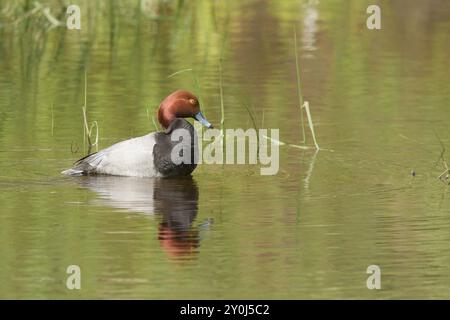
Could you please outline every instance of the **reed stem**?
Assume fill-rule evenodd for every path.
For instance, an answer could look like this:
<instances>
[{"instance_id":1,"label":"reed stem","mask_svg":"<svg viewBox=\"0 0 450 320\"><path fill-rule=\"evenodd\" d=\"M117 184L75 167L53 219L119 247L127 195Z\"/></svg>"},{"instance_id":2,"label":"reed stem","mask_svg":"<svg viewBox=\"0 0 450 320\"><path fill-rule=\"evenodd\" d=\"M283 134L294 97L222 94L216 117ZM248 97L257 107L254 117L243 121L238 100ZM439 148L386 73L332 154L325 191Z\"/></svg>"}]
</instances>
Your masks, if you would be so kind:
<instances>
[{"instance_id":1,"label":"reed stem","mask_svg":"<svg viewBox=\"0 0 450 320\"><path fill-rule=\"evenodd\" d=\"M298 52L297 37L296 28L294 24L294 45L295 55L296 69L297 89L300 110L302 134L302 139L301 143L305 143L306 141L306 136L304 122L304 118L302 109L303 103L303 99L301 87L300 69L299 65Z\"/></svg>"}]
</instances>

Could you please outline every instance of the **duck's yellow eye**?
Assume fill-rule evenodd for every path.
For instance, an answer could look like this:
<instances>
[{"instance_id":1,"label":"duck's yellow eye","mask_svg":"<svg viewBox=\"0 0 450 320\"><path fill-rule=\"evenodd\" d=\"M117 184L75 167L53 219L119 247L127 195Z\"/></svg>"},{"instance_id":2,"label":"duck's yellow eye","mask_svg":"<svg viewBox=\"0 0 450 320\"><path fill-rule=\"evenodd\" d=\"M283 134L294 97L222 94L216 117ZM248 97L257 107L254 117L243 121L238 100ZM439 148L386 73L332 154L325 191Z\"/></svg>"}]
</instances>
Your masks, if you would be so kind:
<instances>
[{"instance_id":1,"label":"duck's yellow eye","mask_svg":"<svg viewBox=\"0 0 450 320\"><path fill-rule=\"evenodd\" d=\"M189 99L189 102L193 105L197 104L196 103L195 99L191 99L193 98Z\"/></svg>"}]
</instances>

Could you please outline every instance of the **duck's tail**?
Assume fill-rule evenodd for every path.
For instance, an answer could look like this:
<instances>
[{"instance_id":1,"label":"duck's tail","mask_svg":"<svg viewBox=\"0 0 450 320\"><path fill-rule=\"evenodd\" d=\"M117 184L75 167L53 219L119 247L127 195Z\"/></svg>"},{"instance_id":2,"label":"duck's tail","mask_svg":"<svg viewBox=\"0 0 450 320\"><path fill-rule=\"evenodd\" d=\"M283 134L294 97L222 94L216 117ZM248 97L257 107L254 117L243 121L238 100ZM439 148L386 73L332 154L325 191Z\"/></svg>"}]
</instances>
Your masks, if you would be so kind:
<instances>
[{"instance_id":1,"label":"duck's tail","mask_svg":"<svg viewBox=\"0 0 450 320\"><path fill-rule=\"evenodd\" d=\"M103 159L105 154L104 149L103 151L90 154L76 161L73 167L67 170L62 171L61 174L72 176L79 176L86 175L95 174L96 169Z\"/></svg>"},{"instance_id":2,"label":"duck's tail","mask_svg":"<svg viewBox=\"0 0 450 320\"><path fill-rule=\"evenodd\" d=\"M84 175L84 174L83 170L76 169L74 168L70 168L72 169L68 169L61 172L61 174L71 176L80 176Z\"/></svg>"}]
</instances>

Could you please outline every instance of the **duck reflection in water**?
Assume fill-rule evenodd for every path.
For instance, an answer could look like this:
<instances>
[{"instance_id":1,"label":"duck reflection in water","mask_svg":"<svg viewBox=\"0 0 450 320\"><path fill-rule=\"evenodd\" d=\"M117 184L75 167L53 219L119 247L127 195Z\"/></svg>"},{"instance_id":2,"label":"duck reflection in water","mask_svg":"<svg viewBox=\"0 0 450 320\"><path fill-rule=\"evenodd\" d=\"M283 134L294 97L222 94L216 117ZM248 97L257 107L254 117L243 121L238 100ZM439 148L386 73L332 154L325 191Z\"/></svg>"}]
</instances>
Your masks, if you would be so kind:
<instances>
[{"instance_id":1,"label":"duck reflection in water","mask_svg":"<svg viewBox=\"0 0 450 320\"><path fill-rule=\"evenodd\" d=\"M200 243L199 228L191 225L198 214L198 200L199 194L197 185L191 176L180 178L166 178L146 179L130 177L100 176L88 176L77 179L82 186L96 192L99 197L95 200L98 204L110 206L127 211L154 215L161 215L161 221L159 227L158 238L162 249L166 251L173 259L189 259L195 257Z\"/></svg>"}]
</instances>

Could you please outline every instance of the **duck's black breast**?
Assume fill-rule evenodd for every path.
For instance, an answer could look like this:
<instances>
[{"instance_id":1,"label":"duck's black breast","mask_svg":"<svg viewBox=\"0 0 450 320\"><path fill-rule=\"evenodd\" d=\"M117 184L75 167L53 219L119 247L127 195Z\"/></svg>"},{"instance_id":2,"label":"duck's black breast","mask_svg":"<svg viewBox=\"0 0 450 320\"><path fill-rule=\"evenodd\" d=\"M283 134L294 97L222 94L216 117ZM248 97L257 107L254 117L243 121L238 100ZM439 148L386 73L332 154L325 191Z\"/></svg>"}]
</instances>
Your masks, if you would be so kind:
<instances>
[{"instance_id":1,"label":"duck's black breast","mask_svg":"<svg viewBox=\"0 0 450 320\"><path fill-rule=\"evenodd\" d=\"M153 149L153 159L156 170L164 176L166 177L173 176L182 176L189 175L197 167L197 154L198 150L197 145L197 136L194 128L187 120L180 118L176 118L164 132L157 132L155 135L155 145ZM179 164L175 163L172 158L172 152L177 153L185 160L188 160ZM175 146L176 150L174 151Z\"/></svg>"}]
</instances>

